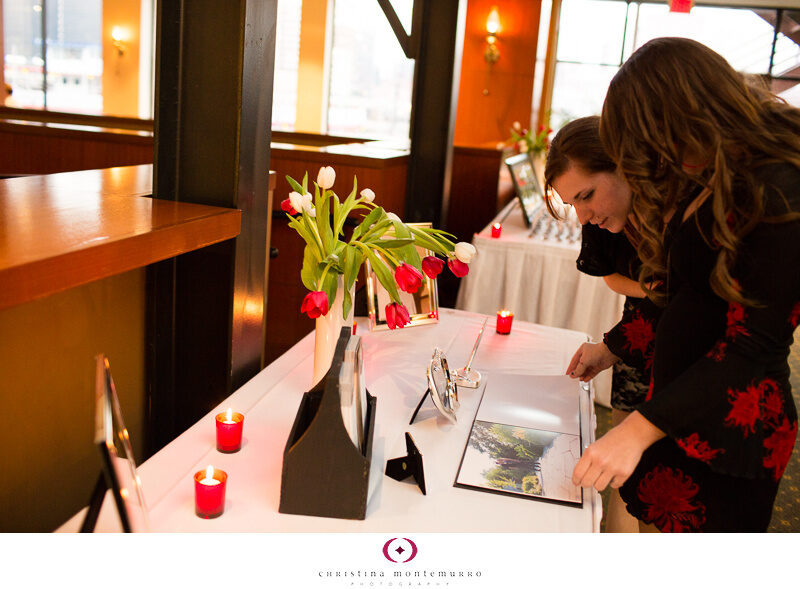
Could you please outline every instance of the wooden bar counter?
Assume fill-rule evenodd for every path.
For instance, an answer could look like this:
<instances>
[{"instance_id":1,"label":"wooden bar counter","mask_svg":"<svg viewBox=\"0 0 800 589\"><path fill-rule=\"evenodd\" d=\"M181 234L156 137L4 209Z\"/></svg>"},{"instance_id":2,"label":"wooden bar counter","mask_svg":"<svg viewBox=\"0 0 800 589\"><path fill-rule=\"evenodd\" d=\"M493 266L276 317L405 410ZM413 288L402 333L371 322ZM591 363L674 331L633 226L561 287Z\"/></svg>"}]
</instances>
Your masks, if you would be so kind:
<instances>
[{"instance_id":1,"label":"wooden bar counter","mask_svg":"<svg viewBox=\"0 0 800 589\"><path fill-rule=\"evenodd\" d=\"M238 236L241 217L239 210L152 199L152 165L142 165L23 177L0 180L0 375L0 402L13 409L0 414L0 464L15 475L0 490L0 532L47 532L87 502L101 463L92 441L94 426L94 356L102 352L110 359L127 429L131 432L137 461L144 458L145 427L151 402L147 358L148 335L153 328L148 319L147 265Z\"/></svg>"},{"instance_id":2,"label":"wooden bar counter","mask_svg":"<svg viewBox=\"0 0 800 589\"><path fill-rule=\"evenodd\" d=\"M0 309L6 308L207 246L238 236L242 214L238 210L147 198L152 194L152 165L142 165L0 180Z\"/></svg>"}]
</instances>

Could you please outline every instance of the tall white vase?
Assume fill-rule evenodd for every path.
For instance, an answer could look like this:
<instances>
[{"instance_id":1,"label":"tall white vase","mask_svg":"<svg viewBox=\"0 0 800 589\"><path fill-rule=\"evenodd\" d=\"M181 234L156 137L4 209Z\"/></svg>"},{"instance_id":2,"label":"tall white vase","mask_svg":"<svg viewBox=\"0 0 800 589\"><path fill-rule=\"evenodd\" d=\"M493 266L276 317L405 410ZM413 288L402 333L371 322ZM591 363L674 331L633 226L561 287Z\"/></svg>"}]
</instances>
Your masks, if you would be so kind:
<instances>
[{"instance_id":1,"label":"tall white vase","mask_svg":"<svg viewBox=\"0 0 800 589\"><path fill-rule=\"evenodd\" d=\"M352 304L347 319L343 318L344 283L341 274L338 278L337 293L335 299L330 306L327 314L316 319L315 335L314 364L313 376L311 386L315 385L325 376L331 365L337 341L342 328L346 326L351 327L353 323L353 306ZM355 284L350 290L351 300L354 304Z\"/></svg>"}]
</instances>

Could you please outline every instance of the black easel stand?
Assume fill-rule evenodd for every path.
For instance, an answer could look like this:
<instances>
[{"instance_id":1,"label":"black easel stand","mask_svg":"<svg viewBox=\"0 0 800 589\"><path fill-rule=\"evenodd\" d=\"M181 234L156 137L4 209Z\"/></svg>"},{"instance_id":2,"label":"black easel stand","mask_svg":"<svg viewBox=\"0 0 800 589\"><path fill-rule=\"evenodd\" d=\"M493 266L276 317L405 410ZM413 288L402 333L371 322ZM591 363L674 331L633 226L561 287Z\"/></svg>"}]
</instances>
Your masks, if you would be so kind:
<instances>
[{"instance_id":1,"label":"black easel stand","mask_svg":"<svg viewBox=\"0 0 800 589\"><path fill-rule=\"evenodd\" d=\"M409 425L412 425L424 402L430 393L430 389L428 388L423 395L412 416L409 422Z\"/></svg>"},{"instance_id":2,"label":"black easel stand","mask_svg":"<svg viewBox=\"0 0 800 589\"><path fill-rule=\"evenodd\" d=\"M87 514L81 526L80 533L89 533L93 532L103 502L104 496L108 488L106 484L104 474L101 472L92 493Z\"/></svg>"},{"instance_id":3,"label":"black easel stand","mask_svg":"<svg viewBox=\"0 0 800 589\"><path fill-rule=\"evenodd\" d=\"M512 211L516 209L520 205L519 201L515 196L514 202L514 206L510 207L509 208L501 218L497 220L497 222L502 223L509 216Z\"/></svg>"},{"instance_id":4,"label":"black easel stand","mask_svg":"<svg viewBox=\"0 0 800 589\"><path fill-rule=\"evenodd\" d=\"M92 493L87 514L81 526L80 533L89 533L93 532L105 497L106 492L109 488L107 482L105 474L101 472ZM124 501L116 487L113 493L123 532L128 533L132 532L129 518L124 505Z\"/></svg>"},{"instance_id":5,"label":"black easel stand","mask_svg":"<svg viewBox=\"0 0 800 589\"><path fill-rule=\"evenodd\" d=\"M389 477L399 481L403 480L412 475L424 496L426 491L422 456L415 444L410 434L406 432L405 437L407 452L407 456L391 459L387 461L385 473Z\"/></svg>"}]
</instances>

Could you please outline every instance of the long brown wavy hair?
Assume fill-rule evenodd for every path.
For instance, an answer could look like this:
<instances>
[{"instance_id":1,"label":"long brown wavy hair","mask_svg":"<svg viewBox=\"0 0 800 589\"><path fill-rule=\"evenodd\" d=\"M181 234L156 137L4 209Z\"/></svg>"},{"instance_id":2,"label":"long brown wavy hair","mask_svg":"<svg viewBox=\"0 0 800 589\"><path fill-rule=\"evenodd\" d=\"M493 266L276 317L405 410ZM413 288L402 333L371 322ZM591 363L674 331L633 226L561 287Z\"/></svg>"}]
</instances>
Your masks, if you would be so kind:
<instances>
[{"instance_id":1,"label":"long brown wavy hair","mask_svg":"<svg viewBox=\"0 0 800 589\"><path fill-rule=\"evenodd\" d=\"M786 162L800 168L800 111L757 84L749 83L718 54L698 42L681 38L659 38L646 43L626 61L612 80L603 107L600 125L600 136L606 151L618 165L632 191L632 211L640 232L638 252L643 264L639 279L643 289L657 300L661 298L647 286L667 275L664 246L665 216L674 211L682 199L688 197L692 185L701 184L711 201L714 220L710 235L703 237L719 251L710 281L713 291L723 299L752 305L757 303L745 297L730 273L741 241L760 221L781 222L798 217L787 208L784 215L765 217L764 180L759 174L765 165Z\"/></svg>"}]
</instances>

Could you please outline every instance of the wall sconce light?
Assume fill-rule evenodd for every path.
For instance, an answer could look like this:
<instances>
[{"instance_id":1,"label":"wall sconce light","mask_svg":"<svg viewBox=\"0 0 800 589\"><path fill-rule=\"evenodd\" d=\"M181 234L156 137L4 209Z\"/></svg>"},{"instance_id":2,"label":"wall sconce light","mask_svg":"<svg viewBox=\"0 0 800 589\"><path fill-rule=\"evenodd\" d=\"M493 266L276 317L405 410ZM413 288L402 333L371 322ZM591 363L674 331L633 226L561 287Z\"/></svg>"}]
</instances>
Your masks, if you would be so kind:
<instances>
[{"instance_id":1,"label":"wall sconce light","mask_svg":"<svg viewBox=\"0 0 800 589\"><path fill-rule=\"evenodd\" d=\"M124 28L119 26L114 26L111 32L112 43L117 52L119 57L121 57L125 54L127 37L128 37L127 32Z\"/></svg>"},{"instance_id":2,"label":"wall sconce light","mask_svg":"<svg viewBox=\"0 0 800 589\"><path fill-rule=\"evenodd\" d=\"M487 34L486 38L487 46L484 53L484 59L490 66L499 61L500 53L496 45L497 41L497 34L500 29L499 15L497 6L493 6L488 16L486 23L486 28Z\"/></svg>"}]
</instances>

